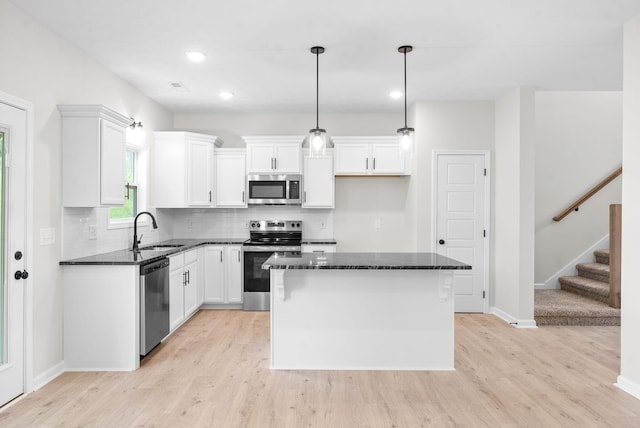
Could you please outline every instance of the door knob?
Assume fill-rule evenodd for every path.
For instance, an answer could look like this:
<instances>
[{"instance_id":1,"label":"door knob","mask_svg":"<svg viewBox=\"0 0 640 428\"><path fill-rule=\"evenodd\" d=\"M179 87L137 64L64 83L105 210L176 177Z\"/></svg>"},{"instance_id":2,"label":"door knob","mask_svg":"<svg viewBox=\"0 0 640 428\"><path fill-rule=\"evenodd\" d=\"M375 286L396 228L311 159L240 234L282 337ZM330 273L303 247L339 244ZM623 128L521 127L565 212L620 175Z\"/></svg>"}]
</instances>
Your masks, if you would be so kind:
<instances>
[{"instance_id":1,"label":"door knob","mask_svg":"<svg viewBox=\"0 0 640 428\"><path fill-rule=\"evenodd\" d=\"M21 271L16 271L14 275L14 278L17 280L23 279L27 279L29 275L27 271L25 270Z\"/></svg>"},{"instance_id":2,"label":"door knob","mask_svg":"<svg viewBox=\"0 0 640 428\"><path fill-rule=\"evenodd\" d=\"M444 245L445 244L445 240L441 239L438 241L440 245Z\"/></svg>"}]
</instances>

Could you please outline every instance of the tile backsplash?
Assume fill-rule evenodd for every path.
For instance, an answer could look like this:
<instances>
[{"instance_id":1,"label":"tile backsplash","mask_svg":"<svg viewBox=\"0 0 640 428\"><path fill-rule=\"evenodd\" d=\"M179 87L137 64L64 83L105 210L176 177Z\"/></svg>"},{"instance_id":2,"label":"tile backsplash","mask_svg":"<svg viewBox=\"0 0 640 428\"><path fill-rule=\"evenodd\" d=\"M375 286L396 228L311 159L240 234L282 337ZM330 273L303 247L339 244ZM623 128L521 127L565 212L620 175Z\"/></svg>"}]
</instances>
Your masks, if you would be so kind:
<instances>
[{"instance_id":1,"label":"tile backsplash","mask_svg":"<svg viewBox=\"0 0 640 428\"><path fill-rule=\"evenodd\" d=\"M258 206L244 209L163 209L149 210L156 216L158 227L157 231L152 229L149 222L138 226L138 235L143 234L143 245L168 239L181 238L249 238L248 221L253 220L273 219L282 220L301 220L303 224L303 238L333 238L333 209L304 209L300 207L282 206ZM132 245L133 227L108 228L108 208L63 208L63 259L70 259L128 248ZM96 239L90 239L90 226L96 226Z\"/></svg>"}]
</instances>

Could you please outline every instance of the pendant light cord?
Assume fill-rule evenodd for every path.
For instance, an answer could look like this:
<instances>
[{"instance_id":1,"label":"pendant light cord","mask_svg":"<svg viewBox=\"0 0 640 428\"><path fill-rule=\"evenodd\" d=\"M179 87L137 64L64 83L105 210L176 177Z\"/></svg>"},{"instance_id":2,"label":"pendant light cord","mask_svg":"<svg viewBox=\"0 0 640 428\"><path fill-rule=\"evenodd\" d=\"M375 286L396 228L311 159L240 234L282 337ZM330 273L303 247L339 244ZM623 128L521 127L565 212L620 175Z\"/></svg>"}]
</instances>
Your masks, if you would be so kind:
<instances>
[{"instance_id":1,"label":"pendant light cord","mask_svg":"<svg viewBox=\"0 0 640 428\"><path fill-rule=\"evenodd\" d=\"M404 127L407 128L407 75L406 58L407 50L406 52L406 48L403 53L404 59L404 120Z\"/></svg>"},{"instance_id":2,"label":"pendant light cord","mask_svg":"<svg viewBox=\"0 0 640 428\"><path fill-rule=\"evenodd\" d=\"M320 128L319 127L319 50L316 50L316 129Z\"/></svg>"}]
</instances>

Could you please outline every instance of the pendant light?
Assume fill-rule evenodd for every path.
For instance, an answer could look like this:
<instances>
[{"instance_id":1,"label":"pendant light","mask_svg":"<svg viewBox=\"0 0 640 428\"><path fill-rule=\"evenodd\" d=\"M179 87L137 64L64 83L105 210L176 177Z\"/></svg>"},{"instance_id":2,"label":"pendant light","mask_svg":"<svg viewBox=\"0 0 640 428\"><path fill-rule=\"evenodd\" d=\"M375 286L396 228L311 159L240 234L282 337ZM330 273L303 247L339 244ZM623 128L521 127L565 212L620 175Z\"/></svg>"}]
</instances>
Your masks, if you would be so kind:
<instances>
[{"instance_id":1,"label":"pendant light","mask_svg":"<svg viewBox=\"0 0 640 428\"><path fill-rule=\"evenodd\" d=\"M325 48L320 46L315 46L310 49L311 53L316 55L316 128L309 130L308 141L311 156L320 156L324 155L327 145L327 137L326 130L319 128L319 55L325 52Z\"/></svg>"},{"instance_id":2,"label":"pendant light","mask_svg":"<svg viewBox=\"0 0 640 428\"><path fill-rule=\"evenodd\" d=\"M414 139L414 128L409 128L407 125L407 93L406 74L407 76L406 67L406 54L412 51L412 46L406 45L398 47L398 52L402 53L404 57L404 127L400 128L397 131L400 155L409 157L413 155Z\"/></svg>"}]
</instances>

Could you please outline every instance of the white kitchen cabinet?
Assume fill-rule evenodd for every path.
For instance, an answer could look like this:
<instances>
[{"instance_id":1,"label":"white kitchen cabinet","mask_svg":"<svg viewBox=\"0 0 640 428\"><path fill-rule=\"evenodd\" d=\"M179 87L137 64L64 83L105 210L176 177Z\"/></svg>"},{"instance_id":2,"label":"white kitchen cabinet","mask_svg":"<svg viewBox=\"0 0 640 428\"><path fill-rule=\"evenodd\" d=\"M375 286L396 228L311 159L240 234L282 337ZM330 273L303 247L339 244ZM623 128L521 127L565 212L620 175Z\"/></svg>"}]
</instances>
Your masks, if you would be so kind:
<instances>
[{"instance_id":1,"label":"white kitchen cabinet","mask_svg":"<svg viewBox=\"0 0 640 428\"><path fill-rule=\"evenodd\" d=\"M154 164L155 178L154 183L156 208L213 207L214 177L214 147L220 147L223 143L218 137L188 132L156 132L154 136L155 142L154 153Z\"/></svg>"},{"instance_id":2,"label":"white kitchen cabinet","mask_svg":"<svg viewBox=\"0 0 640 428\"><path fill-rule=\"evenodd\" d=\"M389 175L393 176L404 175L410 175L410 162L399 153L396 137L336 137L332 138L334 145L334 157L335 175L344 176L352 175L360 176Z\"/></svg>"},{"instance_id":3,"label":"white kitchen cabinet","mask_svg":"<svg viewBox=\"0 0 640 428\"><path fill-rule=\"evenodd\" d=\"M304 136L286 137L279 136L270 137L243 137L246 143L246 170L248 174L301 174L301 149Z\"/></svg>"},{"instance_id":4,"label":"white kitchen cabinet","mask_svg":"<svg viewBox=\"0 0 640 428\"><path fill-rule=\"evenodd\" d=\"M201 285L198 279L198 250L194 250L186 251L169 257L170 265L170 292L169 301L170 323L170 330L172 331L179 326L196 311L199 307L197 300L198 293L198 289Z\"/></svg>"},{"instance_id":5,"label":"white kitchen cabinet","mask_svg":"<svg viewBox=\"0 0 640 428\"><path fill-rule=\"evenodd\" d=\"M205 248L204 304L241 304L243 295L242 284L242 246L238 245L210 245Z\"/></svg>"},{"instance_id":6,"label":"white kitchen cabinet","mask_svg":"<svg viewBox=\"0 0 640 428\"><path fill-rule=\"evenodd\" d=\"M246 190L245 157L245 149L217 149L215 152L215 168L216 172L214 196L215 206L221 208L242 208L247 207L246 196Z\"/></svg>"},{"instance_id":7,"label":"white kitchen cabinet","mask_svg":"<svg viewBox=\"0 0 640 428\"><path fill-rule=\"evenodd\" d=\"M333 152L329 149L326 155L318 157L312 157L305 153L303 164L303 197L302 208L333 208L335 204L334 200L335 178L333 170Z\"/></svg>"},{"instance_id":8,"label":"white kitchen cabinet","mask_svg":"<svg viewBox=\"0 0 640 428\"><path fill-rule=\"evenodd\" d=\"M126 130L131 122L129 118L101 105L58 105L62 118L62 157L63 207L85 207L122 206L125 202L125 155Z\"/></svg>"},{"instance_id":9,"label":"white kitchen cabinet","mask_svg":"<svg viewBox=\"0 0 640 428\"><path fill-rule=\"evenodd\" d=\"M336 253L336 244L302 244L301 249L302 253Z\"/></svg>"}]
</instances>

